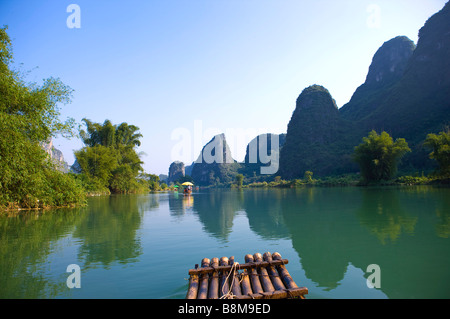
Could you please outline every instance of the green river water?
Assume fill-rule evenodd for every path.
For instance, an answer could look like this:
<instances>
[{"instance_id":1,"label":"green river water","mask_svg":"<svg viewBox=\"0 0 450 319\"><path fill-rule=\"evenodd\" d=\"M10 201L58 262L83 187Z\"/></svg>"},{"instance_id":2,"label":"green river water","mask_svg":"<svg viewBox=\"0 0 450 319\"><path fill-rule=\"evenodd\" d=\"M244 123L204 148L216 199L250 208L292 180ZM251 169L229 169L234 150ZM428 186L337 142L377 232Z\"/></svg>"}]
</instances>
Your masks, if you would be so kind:
<instances>
[{"instance_id":1,"label":"green river water","mask_svg":"<svg viewBox=\"0 0 450 319\"><path fill-rule=\"evenodd\" d=\"M119 195L89 198L87 207L72 209L60 209L0 215L0 298L184 298L188 285L188 270L205 257L235 256L237 262L244 263L244 256L249 253L278 252L289 261L287 268L297 284L309 288L308 298L450 298L450 189L423 186L395 188L361 188L355 187L329 188L216 190L200 190L187 197L177 192L139 195ZM72 263L79 266L80 288L68 286L67 279L72 273L66 270ZM375 264L379 267L378 287L368 287L367 280L372 273L368 267Z\"/></svg>"}]
</instances>

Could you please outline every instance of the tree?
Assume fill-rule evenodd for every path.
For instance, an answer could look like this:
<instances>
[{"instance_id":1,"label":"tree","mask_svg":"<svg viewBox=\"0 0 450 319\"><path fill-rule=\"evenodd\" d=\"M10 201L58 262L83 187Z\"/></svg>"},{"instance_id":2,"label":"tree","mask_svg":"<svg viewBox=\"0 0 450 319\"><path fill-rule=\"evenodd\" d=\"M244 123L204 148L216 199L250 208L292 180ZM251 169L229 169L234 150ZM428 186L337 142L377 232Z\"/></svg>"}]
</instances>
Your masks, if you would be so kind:
<instances>
[{"instance_id":1,"label":"tree","mask_svg":"<svg viewBox=\"0 0 450 319\"><path fill-rule=\"evenodd\" d=\"M124 122L119 125L113 125L110 120L105 120L103 124L93 122L84 118L83 121L86 126L86 130L80 129L80 136L86 146L81 150L74 153L76 157L87 182L90 190L97 190L103 192L106 188L113 193L124 193L135 192L142 188L143 183L139 182L139 176L142 172L142 162L134 147L141 145L139 139L143 136L139 132L139 127Z\"/></svg>"},{"instance_id":2,"label":"tree","mask_svg":"<svg viewBox=\"0 0 450 319\"><path fill-rule=\"evenodd\" d=\"M371 131L368 136L363 138L363 143L355 147L354 159L359 165L361 170L361 174L365 182L388 180L394 176L397 170L397 166L400 160L410 149L405 139L401 138L398 139L394 142L391 136L386 132L383 131L379 136L375 131Z\"/></svg>"},{"instance_id":3,"label":"tree","mask_svg":"<svg viewBox=\"0 0 450 319\"><path fill-rule=\"evenodd\" d=\"M440 135L432 134L428 134L426 139L424 145L433 150L429 155L431 159L435 159L438 163L439 167L439 175L443 177L450 177L450 129L447 129L447 132L443 131L438 134Z\"/></svg>"},{"instance_id":4,"label":"tree","mask_svg":"<svg viewBox=\"0 0 450 319\"><path fill-rule=\"evenodd\" d=\"M309 171L305 171L304 175L304 179L307 183L311 183L313 182L312 175L313 177L313 172Z\"/></svg>"},{"instance_id":5,"label":"tree","mask_svg":"<svg viewBox=\"0 0 450 319\"><path fill-rule=\"evenodd\" d=\"M85 198L83 189L73 176L57 171L55 164L50 161L40 145L50 138L59 135L70 137L75 135L74 120L69 118L63 122L60 118L60 104L66 104L70 102L72 90L58 79L52 78L44 80L42 86L35 83L28 84L21 73L12 69L11 65L13 57L11 42L5 27L0 29L0 206L22 207L33 208L37 207L74 205L83 203Z\"/></svg>"},{"instance_id":6,"label":"tree","mask_svg":"<svg viewBox=\"0 0 450 319\"><path fill-rule=\"evenodd\" d=\"M239 186L237 187L241 187L243 186L243 182L244 176L241 174L237 174L235 178L236 180L236 184Z\"/></svg>"},{"instance_id":7,"label":"tree","mask_svg":"<svg viewBox=\"0 0 450 319\"><path fill-rule=\"evenodd\" d=\"M81 169L83 177L86 181L85 186L89 191L106 191L109 187L113 176L113 172L118 166L116 155L113 149L100 145L96 145L92 147L85 147L80 150L73 152Z\"/></svg>"},{"instance_id":8,"label":"tree","mask_svg":"<svg viewBox=\"0 0 450 319\"><path fill-rule=\"evenodd\" d=\"M152 191L156 191L160 189L160 179L158 175L145 173L141 173L139 177L142 180L146 181L147 184L149 189Z\"/></svg>"},{"instance_id":9,"label":"tree","mask_svg":"<svg viewBox=\"0 0 450 319\"><path fill-rule=\"evenodd\" d=\"M139 140L142 136L142 134L138 133L139 129L137 126L129 125L125 121L118 126L112 124L110 120L105 120L103 124L95 123L88 119L83 118L83 122L85 123L87 131L80 129L80 136L86 146L92 147L96 145L102 145L108 147L113 147L117 148L121 146L130 147L140 146L141 144Z\"/></svg>"}]
</instances>

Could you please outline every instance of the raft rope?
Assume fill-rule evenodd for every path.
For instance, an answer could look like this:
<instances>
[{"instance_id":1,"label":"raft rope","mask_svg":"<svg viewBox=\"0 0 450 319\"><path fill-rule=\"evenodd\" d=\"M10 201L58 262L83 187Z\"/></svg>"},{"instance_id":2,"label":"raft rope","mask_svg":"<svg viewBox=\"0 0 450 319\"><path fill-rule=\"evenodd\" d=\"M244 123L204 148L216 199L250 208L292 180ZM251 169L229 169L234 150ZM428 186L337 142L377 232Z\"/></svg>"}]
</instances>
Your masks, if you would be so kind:
<instances>
[{"instance_id":1,"label":"raft rope","mask_svg":"<svg viewBox=\"0 0 450 319\"><path fill-rule=\"evenodd\" d=\"M225 284L222 287L222 296L218 299L233 299L236 297L235 296L232 291L232 288L234 283L237 276L238 275L235 275L237 269L239 275L240 266L238 262L234 262L226 278L225 283L228 282L229 278L232 274L232 280L229 289L227 293L224 292ZM243 279L243 278L239 280L239 286Z\"/></svg>"}]
</instances>

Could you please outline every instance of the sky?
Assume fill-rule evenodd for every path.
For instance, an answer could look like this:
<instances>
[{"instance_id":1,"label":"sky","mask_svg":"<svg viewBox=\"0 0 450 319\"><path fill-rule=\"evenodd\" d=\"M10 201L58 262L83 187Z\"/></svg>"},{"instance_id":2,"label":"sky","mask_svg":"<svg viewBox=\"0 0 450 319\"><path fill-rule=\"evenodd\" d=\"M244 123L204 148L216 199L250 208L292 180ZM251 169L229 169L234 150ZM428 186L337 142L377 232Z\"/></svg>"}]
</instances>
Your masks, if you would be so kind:
<instances>
[{"instance_id":1,"label":"sky","mask_svg":"<svg viewBox=\"0 0 450 319\"><path fill-rule=\"evenodd\" d=\"M167 174L170 163L178 159L188 165L197 158L202 148L215 134L225 133L234 160L243 161L247 143L261 133L285 133L299 94L308 86L318 84L327 88L339 107L348 102L356 88L364 82L373 56L382 43L402 34L417 43L419 30L430 16L442 9L447 0L229 0L67 0L0 0L0 26L6 25L13 45L14 68L28 72L26 81L40 83L48 77L58 78L74 90L71 104L61 105L61 119L69 117L81 124L83 117L102 124L107 119L116 125L124 122L138 126L143 137L139 149L145 172L155 174ZM62 151L67 164L72 165L75 159L72 152L83 147L81 139L55 137L54 146Z\"/></svg>"}]
</instances>

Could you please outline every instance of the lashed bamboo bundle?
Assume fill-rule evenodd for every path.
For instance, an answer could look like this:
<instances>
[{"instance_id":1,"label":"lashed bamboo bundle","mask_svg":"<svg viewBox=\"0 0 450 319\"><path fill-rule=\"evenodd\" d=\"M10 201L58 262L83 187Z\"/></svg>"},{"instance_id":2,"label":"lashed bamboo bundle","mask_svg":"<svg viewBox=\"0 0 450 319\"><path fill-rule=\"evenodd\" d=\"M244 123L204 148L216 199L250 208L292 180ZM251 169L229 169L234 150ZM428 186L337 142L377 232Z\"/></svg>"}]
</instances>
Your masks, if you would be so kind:
<instances>
[{"instance_id":1,"label":"lashed bamboo bundle","mask_svg":"<svg viewBox=\"0 0 450 319\"><path fill-rule=\"evenodd\" d=\"M199 288L198 292L197 299L207 299L209 280L209 274L205 273L200 275L200 279ZM202 260L201 267L207 267L210 265L210 261L207 257Z\"/></svg>"},{"instance_id":2,"label":"lashed bamboo bundle","mask_svg":"<svg viewBox=\"0 0 450 319\"><path fill-rule=\"evenodd\" d=\"M188 291L186 295L186 299L212 299L225 298L248 299L272 299L293 298L298 297L303 299L304 295L308 293L308 289L304 287L298 287L286 269L287 259L283 259L279 253L273 253L267 252L263 255L256 253L253 255L247 254L245 257L245 264L240 264L234 261L234 256L229 258L225 257L220 258L220 260L216 257L211 259L203 258L200 268L190 269L188 273L190 275Z\"/></svg>"}]
</instances>

